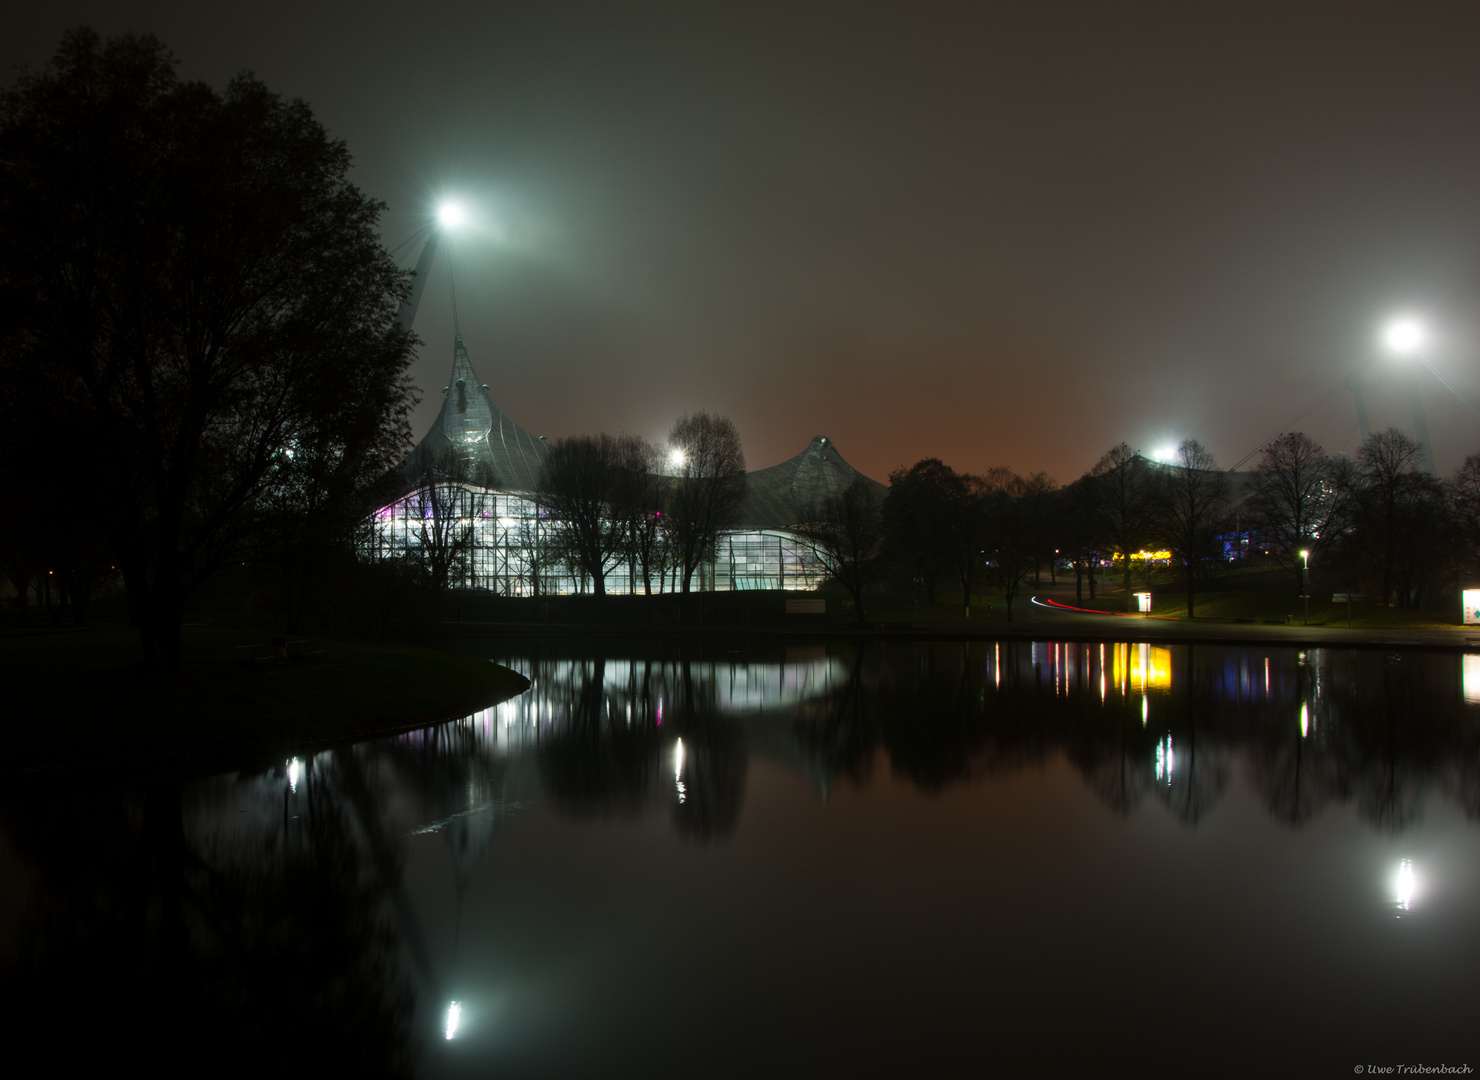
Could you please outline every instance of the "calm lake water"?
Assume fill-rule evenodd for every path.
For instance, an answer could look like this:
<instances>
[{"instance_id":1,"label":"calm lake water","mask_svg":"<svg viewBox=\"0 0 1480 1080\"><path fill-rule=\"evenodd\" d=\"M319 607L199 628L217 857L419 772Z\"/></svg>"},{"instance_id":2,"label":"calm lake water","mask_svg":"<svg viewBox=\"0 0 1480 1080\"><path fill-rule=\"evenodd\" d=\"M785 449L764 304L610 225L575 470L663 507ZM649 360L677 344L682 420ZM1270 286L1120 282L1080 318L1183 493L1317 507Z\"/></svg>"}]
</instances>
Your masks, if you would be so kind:
<instances>
[{"instance_id":1,"label":"calm lake water","mask_svg":"<svg viewBox=\"0 0 1480 1080\"><path fill-rule=\"evenodd\" d=\"M457 723L180 784L115 776L10 782L2 804L0 923L8 1028L54 1057L200 1064L204 1072L440 1075L910 1075L947 1069L1009 1074L1352 1075L1356 1066L1480 1064L1480 655L1040 642L702 646L643 641L509 644L463 644L532 678L529 693Z\"/></svg>"}]
</instances>

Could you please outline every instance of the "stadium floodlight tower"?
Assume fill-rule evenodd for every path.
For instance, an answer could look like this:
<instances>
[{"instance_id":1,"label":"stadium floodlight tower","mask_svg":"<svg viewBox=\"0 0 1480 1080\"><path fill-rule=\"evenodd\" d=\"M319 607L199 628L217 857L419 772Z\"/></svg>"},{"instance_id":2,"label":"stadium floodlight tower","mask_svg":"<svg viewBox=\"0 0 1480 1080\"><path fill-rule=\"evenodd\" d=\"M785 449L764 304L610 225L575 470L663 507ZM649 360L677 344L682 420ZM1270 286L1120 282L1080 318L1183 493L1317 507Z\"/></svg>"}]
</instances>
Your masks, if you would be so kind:
<instances>
[{"instance_id":1,"label":"stadium floodlight tower","mask_svg":"<svg viewBox=\"0 0 1480 1080\"><path fill-rule=\"evenodd\" d=\"M1414 361L1426 363L1420 353L1428 337L1423 324L1411 316L1402 316L1390 321L1383 334L1384 344L1393 355L1410 360L1406 365L1405 378L1415 436L1419 444L1423 468L1431 475L1437 475L1426 418L1417 385Z\"/></svg>"},{"instance_id":2,"label":"stadium floodlight tower","mask_svg":"<svg viewBox=\"0 0 1480 1080\"><path fill-rule=\"evenodd\" d=\"M395 319L396 324L408 329L412 327L441 237L446 233L462 225L466 219L466 214L460 203L450 200L441 202L437 208L434 221L427 226L427 238L411 276L411 291L399 307Z\"/></svg>"}]
</instances>

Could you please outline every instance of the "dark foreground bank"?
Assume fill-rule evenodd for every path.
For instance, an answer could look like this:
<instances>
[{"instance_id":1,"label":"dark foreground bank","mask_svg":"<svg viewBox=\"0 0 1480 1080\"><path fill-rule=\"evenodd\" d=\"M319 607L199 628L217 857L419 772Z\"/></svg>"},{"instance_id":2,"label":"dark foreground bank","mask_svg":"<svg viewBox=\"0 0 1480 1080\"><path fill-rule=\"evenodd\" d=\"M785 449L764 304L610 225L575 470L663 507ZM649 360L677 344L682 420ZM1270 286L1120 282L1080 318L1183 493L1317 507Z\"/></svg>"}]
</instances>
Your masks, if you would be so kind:
<instances>
[{"instance_id":1,"label":"dark foreground bank","mask_svg":"<svg viewBox=\"0 0 1480 1080\"><path fill-rule=\"evenodd\" d=\"M186 628L179 674L158 679L137 667L137 637L121 628L0 638L0 675L6 688L0 772L99 766L205 768L220 760L270 756L451 719L519 694L529 685L522 675L485 660L422 648L312 639L274 648L272 637L258 632Z\"/></svg>"}]
</instances>

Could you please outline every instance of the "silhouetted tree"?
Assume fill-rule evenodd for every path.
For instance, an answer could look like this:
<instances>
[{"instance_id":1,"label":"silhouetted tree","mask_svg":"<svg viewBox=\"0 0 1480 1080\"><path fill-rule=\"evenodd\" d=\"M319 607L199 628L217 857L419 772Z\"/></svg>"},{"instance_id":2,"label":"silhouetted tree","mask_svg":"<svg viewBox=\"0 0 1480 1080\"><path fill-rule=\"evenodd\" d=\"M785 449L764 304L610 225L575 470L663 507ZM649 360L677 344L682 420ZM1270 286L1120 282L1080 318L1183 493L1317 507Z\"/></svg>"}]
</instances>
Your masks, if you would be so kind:
<instances>
[{"instance_id":1,"label":"silhouetted tree","mask_svg":"<svg viewBox=\"0 0 1480 1080\"><path fill-rule=\"evenodd\" d=\"M876 485L862 476L857 476L842 492L824 500L822 506L812 513L814 519L793 529L809 546L830 577L847 589L854 602L857 621L862 626L865 621L863 593L866 586L879 578L883 572L882 559L883 537L881 504Z\"/></svg>"},{"instance_id":2,"label":"silhouetted tree","mask_svg":"<svg viewBox=\"0 0 1480 1080\"><path fill-rule=\"evenodd\" d=\"M712 556L718 533L736 521L745 492L745 458L738 431L728 418L702 411L682 417L674 426L668 439L675 452L675 474L669 482L664 523L677 548L683 592L690 593L693 573Z\"/></svg>"},{"instance_id":3,"label":"silhouetted tree","mask_svg":"<svg viewBox=\"0 0 1480 1080\"><path fill-rule=\"evenodd\" d=\"M1157 506L1157 479L1149 462L1124 442L1106 452L1089 474L1093 496L1095 530L1100 542L1121 559L1125 606L1128 611L1131 606L1131 561L1134 554L1143 549L1155 526Z\"/></svg>"},{"instance_id":4,"label":"silhouetted tree","mask_svg":"<svg viewBox=\"0 0 1480 1080\"><path fill-rule=\"evenodd\" d=\"M642 581L644 594L652 594L654 575L658 578L659 592L673 559L673 539L664 527L663 506L663 479L655 473L658 467L658 450L651 444L635 437L624 441L623 469L629 481L624 497L615 508L624 531L623 551L628 561L631 589L635 593L638 580Z\"/></svg>"},{"instance_id":5,"label":"silhouetted tree","mask_svg":"<svg viewBox=\"0 0 1480 1080\"><path fill-rule=\"evenodd\" d=\"M907 574L912 586L924 589L928 602L934 603L936 585L940 576L951 572L957 561L960 537L960 514L967 497L965 483L957 473L938 459L927 458L906 469L897 470L890 475L890 488L881 510L886 546L890 559Z\"/></svg>"},{"instance_id":6,"label":"silhouetted tree","mask_svg":"<svg viewBox=\"0 0 1480 1080\"><path fill-rule=\"evenodd\" d=\"M983 498L984 541L987 553L1006 604L1008 622L1012 621L1013 602L1022 583L1037 564L1040 548L1036 510L1031 501L1036 495L1021 478L1012 476L1001 481L1001 485Z\"/></svg>"},{"instance_id":7,"label":"silhouetted tree","mask_svg":"<svg viewBox=\"0 0 1480 1080\"><path fill-rule=\"evenodd\" d=\"M1480 579L1480 454L1470 454L1448 483L1449 504L1452 514L1454 528L1460 551L1458 568L1470 584Z\"/></svg>"},{"instance_id":8,"label":"silhouetted tree","mask_svg":"<svg viewBox=\"0 0 1480 1080\"><path fill-rule=\"evenodd\" d=\"M1320 445L1299 431L1283 434L1264 447L1252 480L1252 487L1246 505L1251 524L1269 544L1274 558L1293 573L1297 585L1301 584L1304 561L1298 552L1306 549L1318 563L1337 541L1345 522L1347 487L1342 466L1326 456Z\"/></svg>"},{"instance_id":9,"label":"silhouetted tree","mask_svg":"<svg viewBox=\"0 0 1480 1080\"><path fill-rule=\"evenodd\" d=\"M1217 536L1227 526L1229 506L1229 484L1227 474L1219 468L1213 455L1195 440L1186 440L1179 445L1172 463L1167 468L1161 489L1160 526L1173 555L1183 566L1186 591L1186 611L1189 618L1194 616L1195 580L1199 569L1216 555L1214 548Z\"/></svg>"},{"instance_id":10,"label":"silhouetted tree","mask_svg":"<svg viewBox=\"0 0 1480 1080\"><path fill-rule=\"evenodd\" d=\"M1084 603L1083 588L1087 575L1091 602L1095 597L1095 576L1098 554L1097 547L1095 478L1087 474L1067 487L1059 489L1052 494L1051 516L1058 545L1072 561L1075 574L1077 603Z\"/></svg>"},{"instance_id":11,"label":"silhouetted tree","mask_svg":"<svg viewBox=\"0 0 1480 1080\"><path fill-rule=\"evenodd\" d=\"M1351 528L1344 540L1343 551L1358 571L1379 584L1385 602L1396 600L1400 607L1416 606L1421 598L1421 587L1450 558L1445 532L1447 517L1441 504L1442 489L1437 479L1423 471L1420 446L1391 427L1370 437L1361 447L1351 493Z\"/></svg>"},{"instance_id":12,"label":"silhouetted tree","mask_svg":"<svg viewBox=\"0 0 1480 1080\"><path fill-rule=\"evenodd\" d=\"M547 525L571 559L592 580L594 594L605 595L605 575L627 555L634 518L640 518L647 462L640 439L630 436L612 436L604 433L593 436L574 436L556 441L542 467L539 479L539 502L549 513Z\"/></svg>"},{"instance_id":13,"label":"silhouetted tree","mask_svg":"<svg viewBox=\"0 0 1480 1080\"><path fill-rule=\"evenodd\" d=\"M406 558L418 583L431 596L433 617L440 618L443 598L447 589L472 578L473 556L477 538L477 521L493 513L493 480L473 458L449 449L421 479L417 488L403 499L407 506L407 517L415 522L411 528Z\"/></svg>"},{"instance_id":14,"label":"silhouetted tree","mask_svg":"<svg viewBox=\"0 0 1480 1080\"><path fill-rule=\"evenodd\" d=\"M177 663L182 605L204 579L261 541L264 503L286 452L343 456L372 476L388 471L404 448L411 394L404 375L413 339L392 321L403 290L402 275L378 242L379 206L348 182L349 153L324 132L304 103L280 98L250 76L239 76L222 91L177 78L174 59L155 38L129 35L103 42L90 30L69 31L47 69L24 77L0 101L0 291L3 381L14 364L33 365L47 376L45 391L68 410L67 433L90 457L89 483L124 581L147 661L168 667Z\"/></svg>"}]
</instances>

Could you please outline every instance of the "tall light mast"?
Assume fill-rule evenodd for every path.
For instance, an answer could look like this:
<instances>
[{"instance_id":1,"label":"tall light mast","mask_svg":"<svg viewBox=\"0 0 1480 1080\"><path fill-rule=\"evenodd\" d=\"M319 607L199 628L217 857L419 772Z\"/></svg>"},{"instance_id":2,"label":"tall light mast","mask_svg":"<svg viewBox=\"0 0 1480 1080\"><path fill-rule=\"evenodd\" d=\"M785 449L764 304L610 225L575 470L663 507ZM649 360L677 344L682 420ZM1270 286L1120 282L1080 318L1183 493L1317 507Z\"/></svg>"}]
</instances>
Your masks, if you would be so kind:
<instances>
[{"instance_id":1,"label":"tall light mast","mask_svg":"<svg viewBox=\"0 0 1480 1080\"><path fill-rule=\"evenodd\" d=\"M443 202L438 208L435 219L427 226L428 236L412 274L411 291L399 307L395 317L395 323L407 329L412 327L441 237L443 233L461 224L465 216L462 208L457 202Z\"/></svg>"},{"instance_id":2,"label":"tall light mast","mask_svg":"<svg viewBox=\"0 0 1480 1080\"><path fill-rule=\"evenodd\" d=\"M413 325L442 231L430 225L427 239L412 274L411 291L399 307L394 320L397 325L409 330Z\"/></svg>"},{"instance_id":3,"label":"tall light mast","mask_svg":"<svg viewBox=\"0 0 1480 1080\"><path fill-rule=\"evenodd\" d=\"M1405 379L1416 440L1419 444L1422 464L1425 471L1431 475L1437 475L1425 413L1418 390L1414 360L1422 361L1421 350L1427 336L1422 324L1410 317L1401 317L1390 323L1384 334L1384 341L1389 350L1398 355L1411 360L1406 366Z\"/></svg>"}]
</instances>

